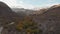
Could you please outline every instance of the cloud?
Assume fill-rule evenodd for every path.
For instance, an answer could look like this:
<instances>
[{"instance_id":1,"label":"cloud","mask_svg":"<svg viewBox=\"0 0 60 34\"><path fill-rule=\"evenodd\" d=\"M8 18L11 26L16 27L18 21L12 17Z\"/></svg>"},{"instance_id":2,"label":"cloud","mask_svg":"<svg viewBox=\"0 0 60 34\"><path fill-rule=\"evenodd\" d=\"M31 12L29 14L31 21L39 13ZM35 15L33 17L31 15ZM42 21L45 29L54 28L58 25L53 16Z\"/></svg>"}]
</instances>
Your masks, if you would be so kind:
<instances>
[{"instance_id":1,"label":"cloud","mask_svg":"<svg viewBox=\"0 0 60 34\"><path fill-rule=\"evenodd\" d=\"M25 3L23 1L19 1L19 3Z\"/></svg>"},{"instance_id":2,"label":"cloud","mask_svg":"<svg viewBox=\"0 0 60 34\"><path fill-rule=\"evenodd\" d=\"M9 6L11 7L12 6L17 4L16 1L17 0L0 0L1 1L5 3Z\"/></svg>"},{"instance_id":3,"label":"cloud","mask_svg":"<svg viewBox=\"0 0 60 34\"><path fill-rule=\"evenodd\" d=\"M50 2L48 3L44 3L40 5L34 5L26 3L22 0L17 1L19 0L0 0L1 1L5 2L8 6L13 7L23 8L28 9L39 8L48 7L56 4L60 4L56 2L57 3L51 3L52 2L57 1L55 0L47 0L47 2ZM38 0L33 0L36 1Z\"/></svg>"},{"instance_id":4,"label":"cloud","mask_svg":"<svg viewBox=\"0 0 60 34\"><path fill-rule=\"evenodd\" d=\"M17 0L0 0L0 1L5 2L8 6L12 7L16 7L20 8L31 9L35 7L33 5L24 3L22 0L19 1L19 3L17 3Z\"/></svg>"},{"instance_id":5,"label":"cloud","mask_svg":"<svg viewBox=\"0 0 60 34\"><path fill-rule=\"evenodd\" d=\"M53 0L47 0L50 1L55 1Z\"/></svg>"}]
</instances>

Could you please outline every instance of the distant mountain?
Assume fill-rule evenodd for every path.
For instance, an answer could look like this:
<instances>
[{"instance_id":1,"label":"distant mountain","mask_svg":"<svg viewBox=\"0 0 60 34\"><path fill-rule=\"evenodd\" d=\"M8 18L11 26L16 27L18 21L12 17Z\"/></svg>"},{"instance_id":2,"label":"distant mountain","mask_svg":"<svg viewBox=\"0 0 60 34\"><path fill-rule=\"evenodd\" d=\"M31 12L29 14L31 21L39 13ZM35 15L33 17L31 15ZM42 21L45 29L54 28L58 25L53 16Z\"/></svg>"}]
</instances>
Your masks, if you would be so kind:
<instances>
[{"instance_id":1,"label":"distant mountain","mask_svg":"<svg viewBox=\"0 0 60 34\"><path fill-rule=\"evenodd\" d=\"M30 9L18 8L12 8L12 10L18 13L22 13L20 12L27 14L31 14L35 11Z\"/></svg>"},{"instance_id":2,"label":"distant mountain","mask_svg":"<svg viewBox=\"0 0 60 34\"><path fill-rule=\"evenodd\" d=\"M23 20L24 16L33 14L33 13L37 11L29 9L19 8L12 8L12 10L18 14L21 20Z\"/></svg>"}]
</instances>

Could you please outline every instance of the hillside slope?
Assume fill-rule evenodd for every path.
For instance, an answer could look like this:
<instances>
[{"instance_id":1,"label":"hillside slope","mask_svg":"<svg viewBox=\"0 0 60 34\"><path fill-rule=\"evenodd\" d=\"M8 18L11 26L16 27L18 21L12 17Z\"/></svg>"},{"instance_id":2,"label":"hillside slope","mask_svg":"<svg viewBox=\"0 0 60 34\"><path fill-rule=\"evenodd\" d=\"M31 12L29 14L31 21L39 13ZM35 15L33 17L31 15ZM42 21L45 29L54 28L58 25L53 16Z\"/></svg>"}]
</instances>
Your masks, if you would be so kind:
<instances>
[{"instance_id":1,"label":"hillside slope","mask_svg":"<svg viewBox=\"0 0 60 34\"><path fill-rule=\"evenodd\" d=\"M4 25L8 24L12 22L15 22L17 17L18 20L19 19L17 13L13 12L10 7L8 7L5 3L1 2L0 3L0 26L6 26Z\"/></svg>"}]
</instances>

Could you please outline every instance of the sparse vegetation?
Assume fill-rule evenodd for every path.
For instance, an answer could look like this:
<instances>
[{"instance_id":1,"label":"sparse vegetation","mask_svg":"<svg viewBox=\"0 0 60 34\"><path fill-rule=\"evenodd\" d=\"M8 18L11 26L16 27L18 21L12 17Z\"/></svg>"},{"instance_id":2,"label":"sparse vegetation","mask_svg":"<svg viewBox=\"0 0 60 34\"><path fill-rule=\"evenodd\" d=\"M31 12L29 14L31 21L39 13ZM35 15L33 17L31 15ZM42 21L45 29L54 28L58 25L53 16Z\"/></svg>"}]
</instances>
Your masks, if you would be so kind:
<instances>
[{"instance_id":1,"label":"sparse vegetation","mask_svg":"<svg viewBox=\"0 0 60 34\"><path fill-rule=\"evenodd\" d=\"M35 33L39 34L43 31L41 30L37 27L38 24L33 21L29 16L25 16L23 21L18 23L16 27L17 30L26 32L26 34L35 34Z\"/></svg>"}]
</instances>

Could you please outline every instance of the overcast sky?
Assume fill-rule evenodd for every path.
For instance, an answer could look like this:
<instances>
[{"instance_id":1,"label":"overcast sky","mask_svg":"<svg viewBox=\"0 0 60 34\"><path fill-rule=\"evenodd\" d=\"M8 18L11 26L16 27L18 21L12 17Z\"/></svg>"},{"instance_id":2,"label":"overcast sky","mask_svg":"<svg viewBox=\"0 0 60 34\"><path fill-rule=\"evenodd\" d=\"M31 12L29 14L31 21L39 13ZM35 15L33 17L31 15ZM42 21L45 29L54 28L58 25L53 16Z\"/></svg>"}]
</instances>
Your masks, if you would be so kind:
<instances>
[{"instance_id":1,"label":"overcast sky","mask_svg":"<svg viewBox=\"0 0 60 34\"><path fill-rule=\"evenodd\" d=\"M0 0L0 1L5 2L8 6L12 7L16 7L21 8L19 7L24 8L30 9L35 8L41 8L39 7L43 8L41 7L47 7L55 4L59 4L60 2L60 0Z\"/></svg>"}]
</instances>

